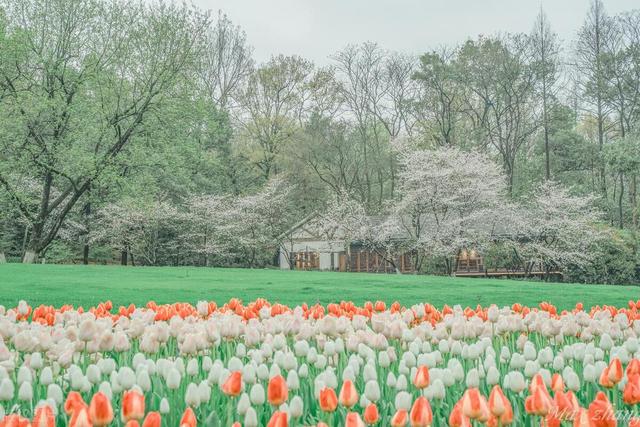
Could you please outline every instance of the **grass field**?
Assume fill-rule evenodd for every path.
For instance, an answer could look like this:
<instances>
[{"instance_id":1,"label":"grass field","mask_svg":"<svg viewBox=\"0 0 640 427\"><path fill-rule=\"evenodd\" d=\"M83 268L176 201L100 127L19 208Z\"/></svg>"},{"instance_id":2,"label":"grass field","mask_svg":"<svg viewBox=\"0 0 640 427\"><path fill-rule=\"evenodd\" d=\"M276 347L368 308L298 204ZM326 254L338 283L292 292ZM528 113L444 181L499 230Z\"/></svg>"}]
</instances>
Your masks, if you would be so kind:
<instances>
[{"instance_id":1,"label":"grass field","mask_svg":"<svg viewBox=\"0 0 640 427\"><path fill-rule=\"evenodd\" d=\"M640 299L640 287L547 283L492 279L480 279L427 276L265 270L198 268L47 265L4 264L0 266L0 304L13 307L21 298L33 305L50 304L57 306L66 303L87 306L109 299L116 305L133 303L143 304L150 300L162 303L181 301L194 303L200 300L213 300L219 303L225 302L234 296L249 301L259 297L291 305L304 302L313 303L317 302L326 303L349 299L360 304L368 300L383 300L389 303L395 300L407 305L419 302L429 302L437 306L448 304L470 305L495 303L501 305L517 302L534 305L544 300L554 303L560 308L572 308L576 302L583 302L587 306L598 304L626 305L628 299Z\"/></svg>"}]
</instances>

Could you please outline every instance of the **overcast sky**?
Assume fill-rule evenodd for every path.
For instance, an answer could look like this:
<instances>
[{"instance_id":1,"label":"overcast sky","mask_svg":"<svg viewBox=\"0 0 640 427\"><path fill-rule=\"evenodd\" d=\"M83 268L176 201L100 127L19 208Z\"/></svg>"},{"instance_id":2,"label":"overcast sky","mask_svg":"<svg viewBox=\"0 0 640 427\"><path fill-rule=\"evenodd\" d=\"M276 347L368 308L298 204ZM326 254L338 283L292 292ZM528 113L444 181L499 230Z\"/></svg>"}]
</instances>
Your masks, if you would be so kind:
<instances>
[{"instance_id":1,"label":"overcast sky","mask_svg":"<svg viewBox=\"0 0 640 427\"><path fill-rule=\"evenodd\" d=\"M382 48L413 53L419 53L444 45L454 45L476 35L530 30L541 5L547 14L553 28L565 43L571 42L582 22L589 6L589 0L306 0L193 0L198 6L215 12L221 10L246 31L249 43L255 48L254 55L258 62L266 61L274 54L298 54L319 64L329 63L328 56L350 43L376 41ZM640 7L637 0L603 0L607 13L614 14Z\"/></svg>"}]
</instances>

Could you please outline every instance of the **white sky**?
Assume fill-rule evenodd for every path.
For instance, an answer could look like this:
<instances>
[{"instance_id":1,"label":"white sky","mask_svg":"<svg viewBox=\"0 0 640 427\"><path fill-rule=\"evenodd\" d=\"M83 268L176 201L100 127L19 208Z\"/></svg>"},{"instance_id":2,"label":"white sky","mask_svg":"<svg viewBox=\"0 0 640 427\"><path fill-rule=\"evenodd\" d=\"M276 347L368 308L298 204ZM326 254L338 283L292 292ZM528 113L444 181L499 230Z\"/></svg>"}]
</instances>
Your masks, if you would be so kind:
<instances>
[{"instance_id":1,"label":"white sky","mask_svg":"<svg viewBox=\"0 0 640 427\"><path fill-rule=\"evenodd\" d=\"M192 0L200 7L214 11L223 10L235 24L240 25L246 32L249 43L254 47L254 56L259 63L265 61L275 54L297 54L322 65L329 63L328 57L348 44L369 41L377 42L382 48L410 53L420 53L445 45L453 45L480 34L494 34L500 32L530 31L541 4L553 28L565 43L571 42L580 26L589 7L589 0ZM608 14L614 14L640 7L638 0L603 0Z\"/></svg>"}]
</instances>

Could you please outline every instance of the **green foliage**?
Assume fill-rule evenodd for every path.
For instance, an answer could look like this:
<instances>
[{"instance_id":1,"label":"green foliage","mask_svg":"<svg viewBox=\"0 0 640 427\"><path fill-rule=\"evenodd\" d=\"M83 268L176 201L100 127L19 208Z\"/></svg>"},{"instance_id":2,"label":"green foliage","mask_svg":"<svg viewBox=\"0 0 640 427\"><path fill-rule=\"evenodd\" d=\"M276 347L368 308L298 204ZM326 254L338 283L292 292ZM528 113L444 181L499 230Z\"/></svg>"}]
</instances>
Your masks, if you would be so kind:
<instances>
[{"instance_id":1,"label":"green foliage","mask_svg":"<svg viewBox=\"0 0 640 427\"><path fill-rule=\"evenodd\" d=\"M633 233L627 231L610 228L602 230L605 235L593 242L588 250L594 254L593 261L589 265L578 268L574 266L569 266L564 273L568 280L573 282L594 283L602 283L615 285L630 284L636 284L640 282L640 277L638 273L638 260L637 255L638 237Z\"/></svg>"}]
</instances>

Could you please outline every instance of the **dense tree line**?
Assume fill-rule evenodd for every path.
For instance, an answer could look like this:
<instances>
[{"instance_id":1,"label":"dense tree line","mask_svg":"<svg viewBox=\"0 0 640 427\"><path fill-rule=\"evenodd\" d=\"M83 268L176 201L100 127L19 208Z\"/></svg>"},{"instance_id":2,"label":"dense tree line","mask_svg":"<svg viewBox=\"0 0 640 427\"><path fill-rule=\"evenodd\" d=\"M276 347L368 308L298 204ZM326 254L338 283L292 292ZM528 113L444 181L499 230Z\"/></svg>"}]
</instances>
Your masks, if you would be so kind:
<instances>
[{"instance_id":1,"label":"dense tree line","mask_svg":"<svg viewBox=\"0 0 640 427\"><path fill-rule=\"evenodd\" d=\"M573 40L561 42L543 11L527 32L478 37L417 56L387 51L373 43L350 45L331 56L328 66L318 66L300 56L277 56L257 65L243 31L222 14L212 16L190 6L129 0L0 0L0 260L131 263L149 265L271 265L285 229L312 212L336 212L335 205L358 204L351 212L406 219L424 197L444 191L429 169L443 167L450 176L446 186L466 185L484 196L464 217L478 215L488 204L530 206L528 211L553 217L581 205L591 226L607 239L593 239L588 260L561 262L574 281L637 281L638 181L640 170L640 10L610 16L600 0L595 0ZM455 239L425 240L416 235L419 230L404 227L429 260L444 260L440 267L425 259L423 271L450 271L451 242L468 245L454 226L458 220L442 225ZM498 174L477 168L474 182L454 179L478 161L458 159L473 154ZM548 243L518 248L526 259L543 259ZM384 234L402 223L367 231L384 248ZM493 245L496 261L508 259L514 248ZM477 182L497 180L491 191ZM529 241L536 242L530 220ZM399 150L397 141L411 141Z\"/></svg>"}]
</instances>

